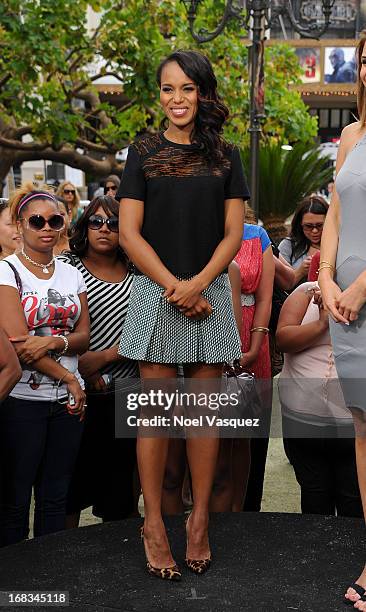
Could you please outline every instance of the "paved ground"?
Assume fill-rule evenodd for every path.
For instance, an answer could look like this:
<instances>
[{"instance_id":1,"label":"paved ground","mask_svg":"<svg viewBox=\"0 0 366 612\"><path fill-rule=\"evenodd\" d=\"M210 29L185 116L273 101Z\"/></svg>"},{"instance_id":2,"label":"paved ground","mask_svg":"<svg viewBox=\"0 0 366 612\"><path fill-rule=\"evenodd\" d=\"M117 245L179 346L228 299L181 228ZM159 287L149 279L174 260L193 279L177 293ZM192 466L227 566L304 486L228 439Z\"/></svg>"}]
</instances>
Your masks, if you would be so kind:
<instances>
[{"instance_id":1,"label":"paved ground","mask_svg":"<svg viewBox=\"0 0 366 612\"><path fill-rule=\"evenodd\" d=\"M218 513L212 516L210 526L213 561L211 568L204 576L195 576L184 566L185 538L182 516L167 517L166 522L169 540L176 560L182 568L182 582L176 583L156 579L146 573L143 549L139 539L140 519L131 519L65 531L4 548L0 552L0 591L68 591L70 599L69 612L242 612L343 612L343 595L345 587L364 562L364 550L360 543L360 534L365 529L362 519L281 513ZM41 612L65 609L56 604L56 608L44 607ZM25 609L17 606L5 609L21 612ZM29 610L39 610L33 605Z\"/></svg>"},{"instance_id":2,"label":"paved ground","mask_svg":"<svg viewBox=\"0 0 366 612\"><path fill-rule=\"evenodd\" d=\"M269 512L301 512L300 505L300 489L295 477L293 469L284 453L282 437L279 437L281 433L280 418L280 409L277 391L276 382L275 380L273 399L272 428L272 436L270 440L266 467L263 498L262 505L262 511Z\"/></svg>"}]
</instances>

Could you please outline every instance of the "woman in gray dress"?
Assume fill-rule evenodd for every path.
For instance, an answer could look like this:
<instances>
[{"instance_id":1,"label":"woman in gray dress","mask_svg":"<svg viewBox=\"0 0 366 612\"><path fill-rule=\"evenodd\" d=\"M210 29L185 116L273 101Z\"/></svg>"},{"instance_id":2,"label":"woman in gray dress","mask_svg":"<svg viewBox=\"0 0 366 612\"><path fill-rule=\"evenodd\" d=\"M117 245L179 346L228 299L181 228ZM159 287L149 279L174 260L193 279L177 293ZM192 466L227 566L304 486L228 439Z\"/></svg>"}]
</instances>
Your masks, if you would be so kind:
<instances>
[{"instance_id":1,"label":"woman in gray dress","mask_svg":"<svg viewBox=\"0 0 366 612\"><path fill-rule=\"evenodd\" d=\"M357 47L358 67L358 103L359 121L348 125L342 132L336 167L337 177L323 232L319 271L319 281L323 297L323 302L331 317L330 328L336 366L347 407L351 410L354 422L356 454L358 477L364 513L366 518L366 242L365 238L366 216L366 32L364 32ZM366 611L366 565L359 577L347 590L344 600L358 609Z\"/></svg>"}]
</instances>

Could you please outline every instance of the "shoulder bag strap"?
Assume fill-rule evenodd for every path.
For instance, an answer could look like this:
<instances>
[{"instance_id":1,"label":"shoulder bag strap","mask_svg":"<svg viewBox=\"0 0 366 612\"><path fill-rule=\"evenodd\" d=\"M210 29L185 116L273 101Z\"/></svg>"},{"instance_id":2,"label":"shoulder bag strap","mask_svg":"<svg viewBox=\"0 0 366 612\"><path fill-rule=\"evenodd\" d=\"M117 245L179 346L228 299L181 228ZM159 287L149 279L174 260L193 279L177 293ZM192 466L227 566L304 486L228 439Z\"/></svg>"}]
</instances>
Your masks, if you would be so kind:
<instances>
[{"instance_id":1,"label":"shoulder bag strap","mask_svg":"<svg viewBox=\"0 0 366 612\"><path fill-rule=\"evenodd\" d=\"M17 269L12 263L5 259L3 261L7 263L9 265L12 270L14 274L17 286L17 287L20 297L22 296L22 282L19 273Z\"/></svg>"}]
</instances>

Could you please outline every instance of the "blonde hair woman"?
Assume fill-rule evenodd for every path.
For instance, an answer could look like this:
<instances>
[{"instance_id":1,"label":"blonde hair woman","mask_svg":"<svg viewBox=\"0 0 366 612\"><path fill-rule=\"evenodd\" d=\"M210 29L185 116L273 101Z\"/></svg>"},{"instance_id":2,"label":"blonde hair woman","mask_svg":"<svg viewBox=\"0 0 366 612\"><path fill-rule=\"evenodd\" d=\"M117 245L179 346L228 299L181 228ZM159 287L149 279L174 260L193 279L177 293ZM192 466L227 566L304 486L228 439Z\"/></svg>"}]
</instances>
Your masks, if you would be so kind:
<instances>
[{"instance_id":1,"label":"blonde hair woman","mask_svg":"<svg viewBox=\"0 0 366 612\"><path fill-rule=\"evenodd\" d=\"M63 181L59 186L56 192L56 196L62 197L66 202L68 207L71 208L72 214L72 222L76 221L80 215L79 213L80 205L80 197L77 189L75 185L69 181Z\"/></svg>"}]
</instances>

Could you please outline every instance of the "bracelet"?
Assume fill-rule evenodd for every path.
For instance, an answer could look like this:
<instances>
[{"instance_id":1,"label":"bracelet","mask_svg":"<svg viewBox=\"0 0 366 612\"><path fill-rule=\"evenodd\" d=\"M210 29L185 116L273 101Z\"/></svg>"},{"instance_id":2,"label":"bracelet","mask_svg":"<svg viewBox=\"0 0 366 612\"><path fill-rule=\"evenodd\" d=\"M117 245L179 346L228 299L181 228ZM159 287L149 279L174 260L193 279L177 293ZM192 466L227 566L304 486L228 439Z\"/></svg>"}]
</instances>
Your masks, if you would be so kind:
<instances>
[{"instance_id":1,"label":"bracelet","mask_svg":"<svg viewBox=\"0 0 366 612\"><path fill-rule=\"evenodd\" d=\"M64 376L59 379L58 381L57 388L59 388L61 384L62 384L64 380L70 373L68 370L64 375Z\"/></svg>"},{"instance_id":2,"label":"bracelet","mask_svg":"<svg viewBox=\"0 0 366 612\"><path fill-rule=\"evenodd\" d=\"M71 372L67 371L66 372L59 380L58 380L56 388L56 402L61 403L59 404L64 404L65 402L59 400L59 390L64 380Z\"/></svg>"},{"instance_id":3,"label":"bracelet","mask_svg":"<svg viewBox=\"0 0 366 612\"><path fill-rule=\"evenodd\" d=\"M321 265L320 264L318 269L319 273L322 269L329 269L334 272L334 267L332 265L325 262L324 261Z\"/></svg>"},{"instance_id":4,"label":"bracelet","mask_svg":"<svg viewBox=\"0 0 366 612\"><path fill-rule=\"evenodd\" d=\"M263 333L267 335L269 332L269 328L265 327L257 326L259 327L254 327L250 329L250 332L259 332Z\"/></svg>"},{"instance_id":5,"label":"bracelet","mask_svg":"<svg viewBox=\"0 0 366 612\"><path fill-rule=\"evenodd\" d=\"M320 266L327 267L328 267L334 270L335 269L333 265L329 262L325 261L320 261L319 264L319 269L320 267Z\"/></svg>"},{"instance_id":6,"label":"bracelet","mask_svg":"<svg viewBox=\"0 0 366 612\"><path fill-rule=\"evenodd\" d=\"M58 357L60 357L66 353L69 347L69 342L66 336L62 335L61 335L57 337L61 337L64 342L64 346L62 350L56 353Z\"/></svg>"}]
</instances>

